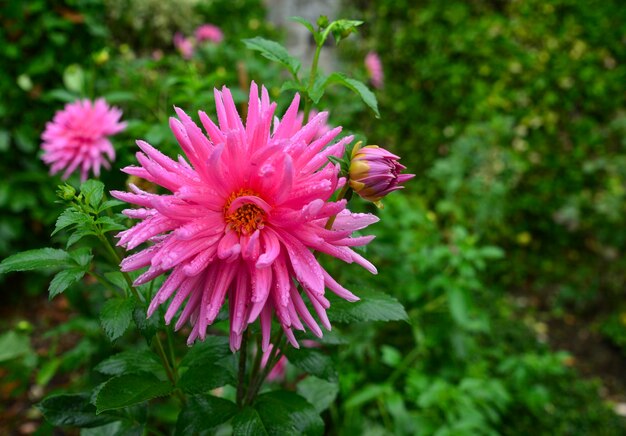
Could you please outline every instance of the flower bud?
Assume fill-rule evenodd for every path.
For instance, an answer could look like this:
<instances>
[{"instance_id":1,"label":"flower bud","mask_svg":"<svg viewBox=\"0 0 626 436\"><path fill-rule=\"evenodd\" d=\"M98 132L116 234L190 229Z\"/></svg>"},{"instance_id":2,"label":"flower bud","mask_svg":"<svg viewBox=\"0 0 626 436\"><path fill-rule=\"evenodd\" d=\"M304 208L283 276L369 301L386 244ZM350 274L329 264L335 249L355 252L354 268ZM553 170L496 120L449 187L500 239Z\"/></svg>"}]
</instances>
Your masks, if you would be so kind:
<instances>
[{"instance_id":1,"label":"flower bud","mask_svg":"<svg viewBox=\"0 0 626 436\"><path fill-rule=\"evenodd\" d=\"M400 174L406 167L397 162L400 158L383 148L373 145L369 145L361 148L361 143L357 143L353 151L349 169L350 187L360 196L364 199L373 202L379 207L381 207L380 200L390 192L403 188L400 184L414 177L414 174Z\"/></svg>"},{"instance_id":2,"label":"flower bud","mask_svg":"<svg viewBox=\"0 0 626 436\"><path fill-rule=\"evenodd\" d=\"M76 192L75 188L68 184L63 184L65 185L59 185L57 190L57 194L60 198L64 200L69 201L73 200L76 194Z\"/></svg>"}]
</instances>

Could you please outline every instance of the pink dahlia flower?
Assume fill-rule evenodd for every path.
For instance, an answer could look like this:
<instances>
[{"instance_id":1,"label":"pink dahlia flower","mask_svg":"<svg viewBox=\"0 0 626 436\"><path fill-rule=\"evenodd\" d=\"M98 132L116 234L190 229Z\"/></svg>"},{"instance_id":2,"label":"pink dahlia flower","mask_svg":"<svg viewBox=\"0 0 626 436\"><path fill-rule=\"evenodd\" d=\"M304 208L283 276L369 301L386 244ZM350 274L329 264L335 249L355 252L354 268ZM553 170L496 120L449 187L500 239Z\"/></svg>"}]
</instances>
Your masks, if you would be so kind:
<instances>
[{"instance_id":1,"label":"pink dahlia flower","mask_svg":"<svg viewBox=\"0 0 626 436\"><path fill-rule=\"evenodd\" d=\"M178 31L174 36L173 41L175 48L180 52L184 59L191 59L193 55L194 51L194 47L193 40L190 38L185 37Z\"/></svg>"},{"instance_id":2,"label":"pink dahlia flower","mask_svg":"<svg viewBox=\"0 0 626 436\"><path fill-rule=\"evenodd\" d=\"M384 83L384 76L382 64L380 58L376 52L371 51L366 55L364 63L372 84L376 88L382 88Z\"/></svg>"},{"instance_id":3,"label":"pink dahlia flower","mask_svg":"<svg viewBox=\"0 0 626 436\"><path fill-rule=\"evenodd\" d=\"M291 133L295 134L295 133L301 129L303 125L304 115L304 111L299 111L295 121L291 125ZM312 139L318 139L324 135L332 129L327 122L324 122L319 125L317 130ZM276 131L280 125L280 121L278 117L274 117L273 131ZM309 119L311 120L315 118L319 113L319 112L314 109L312 109L309 114Z\"/></svg>"},{"instance_id":4,"label":"pink dahlia flower","mask_svg":"<svg viewBox=\"0 0 626 436\"><path fill-rule=\"evenodd\" d=\"M215 43L220 43L223 39L223 34L220 28L214 25L210 24L204 24L195 29L195 37L198 42L202 42L209 41Z\"/></svg>"},{"instance_id":5,"label":"pink dahlia flower","mask_svg":"<svg viewBox=\"0 0 626 436\"><path fill-rule=\"evenodd\" d=\"M403 188L401 184L413 178L415 174L400 174L406 167L399 163L399 157L391 153L387 150L376 145L370 145L360 148L360 142L353 148L352 157L349 169L350 185L358 195L364 199L378 204L381 199L389 193Z\"/></svg>"},{"instance_id":6,"label":"pink dahlia flower","mask_svg":"<svg viewBox=\"0 0 626 436\"><path fill-rule=\"evenodd\" d=\"M312 250L325 253L349 263L355 262L375 274L375 267L349 247L367 244L374 236L351 237L352 233L379 220L373 215L352 213L346 209L346 200L330 202L331 195L346 182L338 177L339 167L329 163L328 156L341 156L351 136L332 143L341 130L339 126L316 140L312 139L328 115L322 112L297 132L292 129L298 115L299 95L295 97L275 132L270 131L276 104L270 102L267 90L263 87L260 100L257 85L252 82L245 126L240 118L229 90L215 91L218 126L202 111L199 116L208 136L182 110L175 108L179 119L170 118L170 126L188 160L181 157L176 161L165 156L144 141L136 142L142 151L136 154L140 165L124 168L125 173L145 179L170 191L167 195L151 194L131 185L132 193L112 191L114 197L141 207L123 211L128 216L142 221L130 229L120 233L118 244L130 250L149 240L151 245L122 261L121 267L124 272L149 267L134 283L139 286L170 270L171 272L149 305L148 316L172 297L164 319L169 324L186 301L174 327L178 330L189 321L193 327L187 343L205 338L207 326L213 323L227 297L230 317L230 343L233 350L239 349L246 326L260 319L264 351L269 345L272 316L276 316L291 344L298 347L293 331L308 328L320 338L323 334L304 301L306 296L324 328L332 328L325 311L331 306L325 295L326 288L348 301L357 301L357 297L337 283L318 262ZM326 228L329 218L337 215L331 229Z\"/></svg>"},{"instance_id":7,"label":"pink dahlia flower","mask_svg":"<svg viewBox=\"0 0 626 436\"><path fill-rule=\"evenodd\" d=\"M105 100L101 98L93 102L86 100L82 100L67 104L63 110L57 111L52 121L47 123L45 130L41 135L43 153L42 160L49 165L51 175L64 170L62 178L67 179L76 169L80 168L81 180L87 180L89 171L99 177L101 165L110 169L110 162L115 159L115 151L108 137L125 129L127 123L119 121L123 112L115 107L109 107Z\"/></svg>"}]
</instances>

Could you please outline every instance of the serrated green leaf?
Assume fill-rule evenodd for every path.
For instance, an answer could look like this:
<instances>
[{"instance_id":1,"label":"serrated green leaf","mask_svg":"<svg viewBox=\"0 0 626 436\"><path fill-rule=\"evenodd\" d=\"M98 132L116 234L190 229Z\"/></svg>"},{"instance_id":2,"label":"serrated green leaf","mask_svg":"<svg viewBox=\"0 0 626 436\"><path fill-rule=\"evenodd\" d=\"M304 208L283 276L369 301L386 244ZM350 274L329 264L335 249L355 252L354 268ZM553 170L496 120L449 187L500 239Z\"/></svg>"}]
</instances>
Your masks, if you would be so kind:
<instances>
[{"instance_id":1,"label":"serrated green leaf","mask_svg":"<svg viewBox=\"0 0 626 436\"><path fill-rule=\"evenodd\" d=\"M66 251L59 249L45 248L21 252L4 259L0 264L0 274L16 271L25 271L46 268L57 268L71 265L70 256Z\"/></svg>"},{"instance_id":2,"label":"serrated green leaf","mask_svg":"<svg viewBox=\"0 0 626 436\"><path fill-rule=\"evenodd\" d=\"M113 199L106 201L102 203L98 209L99 213L106 210L110 208L126 204L126 203L123 202L119 200Z\"/></svg>"},{"instance_id":3,"label":"serrated green leaf","mask_svg":"<svg viewBox=\"0 0 626 436\"><path fill-rule=\"evenodd\" d=\"M128 350L117 354L106 359L98 364L94 369L102 374L113 375L120 375L130 373L145 372L157 375L163 372L163 367L156 354L149 350L132 351Z\"/></svg>"},{"instance_id":4,"label":"serrated green leaf","mask_svg":"<svg viewBox=\"0 0 626 436\"><path fill-rule=\"evenodd\" d=\"M0 362L7 361L29 353L31 349L28 336L11 330L0 335Z\"/></svg>"},{"instance_id":5,"label":"serrated green leaf","mask_svg":"<svg viewBox=\"0 0 626 436\"><path fill-rule=\"evenodd\" d=\"M122 290L126 291L130 291L128 284L122 273L117 271L110 272L104 273L104 277L110 282L114 285ZM145 318L145 312L144 315Z\"/></svg>"},{"instance_id":6,"label":"serrated green leaf","mask_svg":"<svg viewBox=\"0 0 626 436\"><path fill-rule=\"evenodd\" d=\"M97 208L103 197L104 191L104 185L102 182L95 180L91 179L82 183L80 187L80 192L84 197L86 202L92 206L93 208Z\"/></svg>"},{"instance_id":7,"label":"serrated green leaf","mask_svg":"<svg viewBox=\"0 0 626 436\"><path fill-rule=\"evenodd\" d=\"M289 362L295 366L309 374L313 375L326 380L332 381L337 380L337 375L332 361L330 357L317 350L304 348L300 349L295 349L291 347L285 347L285 354Z\"/></svg>"},{"instance_id":8,"label":"serrated green leaf","mask_svg":"<svg viewBox=\"0 0 626 436\"><path fill-rule=\"evenodd\" d=\"M330 382L310 375L298 383L297 388L297 392L311 404L315 408L318 413L321 413L329 407L334 401L339 391L339 388L336 382Z\"/></svg>"},{"instance_id":9,"label":"serrated green leaf","mask_svg":"<svg viewBox=\"0 0 626 436\"><path fill-rule=\"evenodd\" d=\"M316 33L314 26L304 18L299 16L293 16L289 18L290 20L298 23L301 24L307 28L312 34Z\"/></svg>"},{"instance_id":10,"label":"serrated green leaf","mask_svg":"<svg viewBox=\"0 0 626 436\"><path fill-rule=\"evenodd\" d=\"M274 391L260 395L254 403L254 408L258 413L265 428L268 434L273 435L293 434L312 435L322 435L324 431L324 422L314 408L302 397L292 392L282 391Z\"/></svg>"},{"instance_id":11,"label":"serrated green leaf","mask_svg":"<svg viewBox=\"0 0 626 436\"><path fill-rule=\"evenodd\" d=\"M244 39L243 41L247 48L260 52L263 56L272 61L277 62L285 66L294 76L297 75L301 65L299 60L289 54L286 48L277 42L265 39L261 37L257 37L249 39Z\"/></svg>"},{"instance_id":12,"label":"serrated green leaf","mask_svg":"<svg viewBox=\"0 0 626 436\"><path fill-rule=\"evenodd\" d=\"M146 309L142 307L136 307L133 311L133 319L137 327L144 337L149 346L151 343L152 339L156 333L160 328L164 326L163 318L156 313L149 318L147 318Z\"/></svg>"},{"instance_id":13,"label":"serrated green leaf","mask_svg":"<svg viewBox=\"0 0 626 436\"><path fill-rule=\"evenodd\" d=\"M82 247L69 252L69 254L72 260L76 262L77 265L87 269L91 263L93 258L92 249L89 247Z\"/></svg>"},{"instance_id":14,"label":"serrated green leaf","mask_svg":"<svg viewBox=\"0 0 626 436\"><path fill-rule=\"evenodd\" d=\"M362 100L375 114L378 119L380 117L377 100L375 94L362 82L348 77L342 73L335 72L330 75L327 80L328 84L334 83L339 84L355 92Z\"/></svg>"},{"instance_id":15,"label":"serrated green leaf","mask_svg":"<svg viewBox=\"0 0 626 436\"><path fill-rule=\"evenodd\" d=\"M70 207L62 212L57 219L54 230L51 235L52 237L61 230L69 226L74 225L87 224L93 221L93 218L83 213L78 211L72 207Z\"/></svg>"},{"instance_id":16,"label":"serrated green leaf","mask_svg":"<svg viewBox=\"0 0 626 436\"><path fill-rule=\"evenodd\" d=\"M101 326L111 341L113 341L121 336L126 330L130 324L133 314L135 302L132 298L114 298L113 299L107 300L103 306L100 315Z\"/></svg>"},{"instance_id":17,"label":"serrated green leaf","mask_svg":"<svg viewBox=\"0 0 626 436\"><path fill-rule=\"evenodd\" d=\"M161 381L151 373L140 373L126 374L115 377L106 382L97 395L96 402L97 414L107 410L117 409L141 403L151 399L168 395L174 389L169 382Z\"/></svg>"},{"instance_id":18,"label":"serrated green leaf","mask_svg":"<svg viewBox=\"0 0 626 436\"><path fill-rule=\"evenodd\" d=\"M233 434L237 436L260 436L269 435L257 411L251 407L246 407L234 417L232 421L233 429Z\"/></svg>"},{"instance_id":19,"label":"serrated green leaf","mask_svg":"<svg viewBox=\"0 0 626 436\"><path fill-rule=\"evenodd\" d=\"M403 306L396 299L389 295L378 291L368 290L364 290L356 293L362 300L352 303L334 296L330 295L331 306L328 312L329 319L334 322L339 322L344 323L366 321L397 321L399 320L408 321L408 316Z\"/></svg>"},{"instance_id":20,"label":"serrated green leaf","mask_svg":"<svg viewBox=\"0 0 626 436\"><path fill-rule=\"evenodd\" d=\"M73 231L70 235L66 244L66 248L70 247L83 238L87 236L94 236L96 235L95 231L94 231L89 228L81 228L79 227Z\"/></svg>"},{"instance_id":21,"label":"serrated green leaf","mask_svg":"<svg viewBox=\"0 0 626 436\"><path fill-rule=\"evenodd\" d=\"M112 218L107 216L104 216L97 219L95 223L101 225L101 231L104 233L111 231L118 230L126 230L126 226L123 225L117 222Z\"/></svg>"},{"instance_id":22,"label":"serrated green leaf","mask_svg":"<svg viewBox=\"0 0 626 436\"><path fill-rule=\"evenodd\" d=\"M56 426L95 427L104 425L120 418L104 415L96 415L96 408L90 402L90 394L86 393L78 394L61 394L48 397L41 402L37 406L42 412L47 421Z\"/></svg>"},{"instance_id":23,"label":"serrated green leaf","mask_svg":"<svg viewBox=\"0 0 626 436\"><path fill-rule=\"evenodd\" d=\"M197 394L204 393L216 388L221 387L227 384L236 385L236 380L232 373L224 366L215 364L210 364L201 366L194 366L188 369L181 377L177 385L179 388L188 393Z\"/></svg>"},{"instance_id":24,"label":"serrated green leaf","mask_svg":"<svg viewBox=\"0 0 626 436\"><path fill-rule=\"evenodd\" d=\"M197 343L190 349L180 362L181 367L203 366L212 364L232 354L230 350L229 341L227 337L219 336L209 336L203 342Z\"/></svg>"},{"instance_id":25,"label":"serrated green leaf","mask_svg":"<svg viewBox=\"0 0 626 436\"><path fill-rule=\"evenodd\" d=\"M238 410L237 406L233 402L213 396L209 395L207 396L191 396L179 415L176 425L176 435L215 434L209 431L221 424L226 422L236 414Z\"/></svg>"},{"instance_id":26,"label":"serrated green leaf","mask_svg":"<svg viewBox=\"0 0 626 436\"><path fill-rule=\"evenodd\" d=\"M69 268L61 271L55 275L51 281L48 289L49 291L49 299L53 298L67 289L68 287L77 282L84 276L85 272L84 268Z\"/></svg>"}]
</instances>

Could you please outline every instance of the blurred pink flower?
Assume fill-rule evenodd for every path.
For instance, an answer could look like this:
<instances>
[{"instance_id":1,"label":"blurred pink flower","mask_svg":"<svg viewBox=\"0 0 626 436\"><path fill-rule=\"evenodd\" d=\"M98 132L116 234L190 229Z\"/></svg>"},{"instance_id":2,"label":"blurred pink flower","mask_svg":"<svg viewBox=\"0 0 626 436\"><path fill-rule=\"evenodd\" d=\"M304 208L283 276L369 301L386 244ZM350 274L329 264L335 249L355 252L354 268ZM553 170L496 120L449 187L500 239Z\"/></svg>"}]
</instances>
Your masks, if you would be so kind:
<instances>
[{"instance_id":1,"label":"blurred pink flower","mask_svg":"<svg viewBox=\"0 0 626 436\"><path fill-rule=\"evenodd\" d=\"M181 54L185 59L191 59L193 55L194 51L194 47L193 40L190 38L184 37L179 31L174 35L173 42L175 47Z\"/></svg>"},{"instance_id":2,"label":"blurred pink flower","mask_svg":"<svg viewBox=\"0 0 626 436\"><path fill-rule=\"evenodd\" d=\"M347 181L338 177L339 167L329 163L328 156L340 157L352 136L331 144L342 128L336 127L317 140L312 140L327 117L326 113L319 114L297 132L292 131L298 114L299 96L295 97L275 132L270 131L276 104L270 102L267 90L263 87L260 99L257 85L253 82L250 89L247 120L243 125L229 89L214 90L219 127L203 112L198 112L208 138L184 111L175 108L179 119L170 118L170 126L190 163L181 157L175 162L141 140L137 143L143 152L136 153L140 166L126 167L125 172L164 187L171 195L151 194L131 185L132 193L113 191L112 196L142 207L123 211L128 216L142 221L130 229L120 233L118 244L130 250L147 241L153 244L122 261L122 271L132 271L148 266L148 270L136 279L136 286L145 283L168 271L170 275L153 298L148 310L148 316L173 296L164 317L169 324L187 299L175 326L178 330L189 321L193 327L187 343L205 338L207 327L215 321L227 295L230 315L230 343L233 350L239 349L246 326L260 319L264 351L269 347L272 317L275 313L291 345L298 347L292 329L304 330L305 325L320 338L323 334L296 286L297 280L325 329L331 328L326 312L330 305L325 295L325 287L348 301L357 301L357 297L337 283L319 263L312 251L325 253L349 263L355 262L375 274L375 266L349 247L366 245L374 236L351 237L352 233L379 220L373 215L352 213L346 209L346 201L329 201L334 192ZM338 215L331 229L325 229L329 218Z\"/></svg>"},{"instance_id":3,"label":"blurred pink flower","mask_svg":"<svg viewBox=\"0 0 626 436\"><path fill-rule=\"evenodd\" d=\"M110 107L102 97L93 102L85 99L66 104L63 110L57 111L52 121L47 123L45 130L41 136L43 153L42 160L49 165L51 175L64 170L62 178L66 180L75 169L80 168L81 180L86 180L91 170L96 177L100 176L100 167L110 168L110 164L115 158L115 151L108 137L122 131L126 126L126 122L119 122L122 114L121 110L115 107Z\"/></svg>"},{"instance_id":4,"label":"blurred pink flower","mask_svg":"<svg viewBox=\"0 0 626 436\"><path fill-rule=\"evenodd\" d=\"M384 83L384 76L382 64L380 58L376 52L371 51L366 55L364 63L372 84L376 88L382 88Z\"/></svg>"},{"instance_id":5,"label":"blurred pink flower","mask_svg":"<svg viewBox=\"0 0 626 436\"><path fill-rule=\"evenodd\" d=\"M220 43L223 39L223 34L220 28L214 25L210 24L203 24L196 29L195 34L196 40L199 42L209 41L215 43Z\"/></svg>"},{"instance_id":6,"label":"blurred pink flower","mask_svg":"<svg viewBox=\"0 0 626 436\"><path fill-rule=\"evenodd\" d=\"M383 148L374 145L370 145L360 148L360 141L353 150L349 171L350 181L350 185L358 195L367 200L377 203L390 192L404 188L400 184L405 182L414 177L414 174L400 174L406 167L398 162L400 158Z\"/></svg>"},{"instance_id":7,"label":"blurred pink flower","mask_svg":"<svg viewBox=\"0 0 626 436\"><path fill-rule=\"evenodd\" d=\"M284 380L286 372L287 362L287 358L283 355L276 363L270 371L267 376L267 380L271 382L274 381L280 381ZM268 362L272 352L274 346L271 343L267 348L263 354L261 361L261 368L265 368Z\"/></svg>"}]
</instances>

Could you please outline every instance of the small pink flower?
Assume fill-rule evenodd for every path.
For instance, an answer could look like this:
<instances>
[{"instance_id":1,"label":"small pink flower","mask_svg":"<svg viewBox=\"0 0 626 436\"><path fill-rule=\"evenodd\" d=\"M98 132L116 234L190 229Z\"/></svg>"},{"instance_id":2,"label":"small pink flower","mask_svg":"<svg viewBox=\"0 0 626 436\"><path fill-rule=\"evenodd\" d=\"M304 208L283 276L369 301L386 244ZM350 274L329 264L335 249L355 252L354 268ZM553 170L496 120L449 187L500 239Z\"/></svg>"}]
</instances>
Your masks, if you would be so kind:
<instances>
[{"instance_id":1,"label":"small pink flower","mask_svg":"<svg viewBox=\"0 0 626 436\"><path fill-rule=\"evenodd\" d=\"M382 88L384 83L384 76L382 64L380 58L376 52L371 51L366 55L364 63L372 84L376 88Z\"/></svg>"},{"instance_id":2,"label":"small pink flower","mask_svg":"<svg viewBox=\"0 0 626 436\"><path fill-rule=\"evenodd\" d=\"M280 381L284 380L286 372L287 362L287 358L283 355L276 363L270 371L267 376L267 380L271 382L274 381ZM261 361L261 368L265 368L268 363L270 357L274 346L270 344L263 354Z\"/></svg>"},{"instance_id":3,"label":"small pink flower","mask_svg":"<svg viewBox=\"0 0 626 436\"><path fill-rule=\"evenodd\" d=\"M272 318L276 316L287 338L294 347L299 347L292 329L305 330L305 325L320 338L323 333L305 303L305 296L325 329L332 328L326 313L331 304L325 296L326 288L347 301L357 301L357 297L334 280L313 254L314 250L350 263L355 262L375 274L375 267L350 247L368 244L374 236L351 237L352 233L379 220L373 215L352 213L346 209L346 200L331 202L332 194L347 182L339 176L339 166L329 163L328 156L341 157L351 135L333 143L341 128L334 128L318 139L313 139L326 120L328 113L320 113L299 130L294 130L300 97L296 96L274 132L270 130L277 103L270 102L267 90L262 88L261 97L254 81L250 88L247 119L243 124L229 90L215 91L218 126L202 111L199 116L208 136L182 110L175 108L179 120L171 117L170 126L186 156L174 161L143 141L136 142L143 152L136 153L140 166L127 167L123 171L163 187L172 194L156 195L130 185L132 193L112 191L114 197L141 207L123 211L127 216L142 221L117 235L120 245L130 250L149 240L149 246L123 260L121 267L124 272L149 267L134 283L139 286L169 271L169 276L154 297L148 309L148 317L171 298L164 320L169 324L183 306L174 328L179 329L188 322L193 326L187 343L205 339L207 327L215 321L226 299L229 307L231 349L238 350L247 325L260 319L264 352L269 346ZM326 228L329 218L335 216L331 229Z\"/></svg>"},{"instance_id":4,"label":"small pink flower","mask_svg":"<svg viewBox=\"0 0 626 436\"><path fill-rule=\"evenodd\" d=\"M350 181L350 185L358 195L367 200L377 203L390 192L404 188L400 184L414 177L414 174L400 174L406 167L397 162L400 158L386 150L375 145L369 145L361 148L358 142L353 151L349 171Z\"/></svg>"},{"instance_id":5,"label":"small pink flower","mask_svg":"<svg viewBox=\"0 0 626 436\"><path fill-rule=\"evenodd\" d=\"M194 51L193 39L184 37L179 31L174 35L173 42L175 47L181 54L185 59L191 59L193 55Z\"/></svg>"},{"instance_id":6,"label":"small pink flower","mask_svg":"<svg viewBox=\"0 0 626 436\"><path fill-rule=\"evenodd\" d=\"M62 178L66 180L75 169L80 168L81 180L87 180L89 171L99 177L101 165L110 169L110 164L115 158L115 151L108 137L118 133L126 127L126 122L119 122L122 114L121 110L115 107L110 107L102 97L93 102L86 99L66 104L63 110L57 111L52 121L47 123L45 130L41 136L43 153L42 160L49 165L51 175L64 170Z\"/></svg>"},{"instance_id":7,"label":"small pink flower","mask_svg":"<svg viewBox=\"0 0 626 436\"><path fill-rule=\"evenodd\" d=\"M195 33L196 41L201 42L209 41L215 43L220 43L223 39L223 34L220 28L214 25L210 24L203 24L196 29Z\"/></svg>"}]
</instances>

